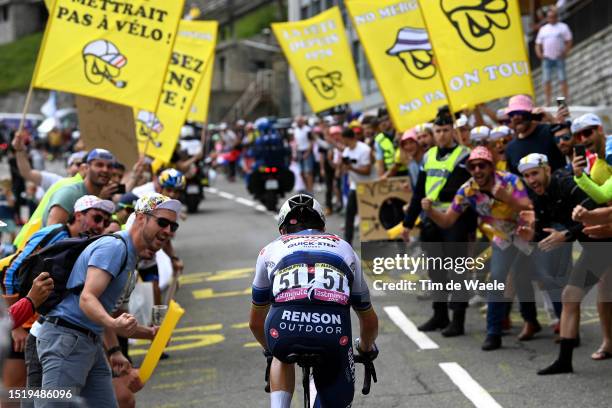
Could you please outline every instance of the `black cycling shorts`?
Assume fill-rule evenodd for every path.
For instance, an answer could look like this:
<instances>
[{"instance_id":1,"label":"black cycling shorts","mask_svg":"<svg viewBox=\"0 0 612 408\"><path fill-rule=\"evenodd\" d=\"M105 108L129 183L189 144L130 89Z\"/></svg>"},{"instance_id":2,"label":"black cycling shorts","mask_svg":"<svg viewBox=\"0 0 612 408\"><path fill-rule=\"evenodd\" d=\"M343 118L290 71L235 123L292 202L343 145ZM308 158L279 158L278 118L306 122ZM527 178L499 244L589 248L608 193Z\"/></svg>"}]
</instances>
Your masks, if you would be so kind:
<instances>
[{"instance_id":1,"label":"black cycling shorts","mask_svg":"<svg viewBox=\"0 0 612 408\"><path fill-rule=\"evenodd\" d=\"M287 355L300 352L321 354L322 364L313 368L313 375L317 393L314 406L325 408L341 408L350 407L354 393L355 373L352 347L350 309L345 307L314 305L273 305L266 319L265 327L268 349L279 361L287 362Z\"/></svg>"}]
</instances>

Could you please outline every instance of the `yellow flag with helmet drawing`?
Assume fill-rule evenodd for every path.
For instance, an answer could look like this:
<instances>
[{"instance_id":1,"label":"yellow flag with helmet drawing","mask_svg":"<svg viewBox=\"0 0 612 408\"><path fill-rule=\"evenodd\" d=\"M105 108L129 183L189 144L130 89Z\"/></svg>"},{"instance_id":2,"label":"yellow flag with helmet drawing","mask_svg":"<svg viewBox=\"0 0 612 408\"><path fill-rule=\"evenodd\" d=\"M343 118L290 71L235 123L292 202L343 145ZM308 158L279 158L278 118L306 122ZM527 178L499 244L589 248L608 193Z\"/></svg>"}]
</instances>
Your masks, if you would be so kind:
<instances>
[{"instance_id":1,"label":"yellow flag with helmet drawing","mask_svg":"<svg viewBox=\"0 0 612 408\"><path fill-rule=\"evenodd\" d=\"M165 82L161 94L160 102L157 111L150 111L142 109L135 109L136 128L139 150L147 155L161 160L165 162L169 162L176 147L181 129L186 119L199 86L205 73L207 64L212 60L211 56L213 52L216 39L217 21L192 21L182 20L180 23Z\"/></svg>"},{"instance_id":2,"label":"yellow flag with helmet drawing","mask_svg":"<svg viewBox=\"0 0 612 408\"><path fill-rule=\"evenodd\" d=\"M212 83L214 68L214 64L215 50L217 38L218 23L210 21L208 32L210 35L210 40L206 42L203 46L210 47L210 54L206 63L204 74L192 103L188 116L188 120L192 122L206 122L208 118L210 96L212 87Z\"/></svg>"},{"instance_id":3,"label":"yellow flag with helmet drawing","mask_svg":"<svg viewBox=\"0 0 612 408\"><path fill-rule=\"evenodd\" d=\"M333 7L307 20L271 24L273 31L292 69L311 108L316 113L339 105L361 100L362 96L358 79L339 7Z\"/></svg>"},{"instance_id":4,"label":"yellow flag with helmet drawing","mask_svg":"<svg viewBox=\"0 0 612 408\"><path fill-rule=\"evenodd\" d=\"M380 90L383 96L391 118L397 130L404 131L420 123L427 122L434 118L439 107L447 104L447 100L438 70L434 61L432 48L417 3L403 0L379 0L375 2L364 0L349 0L346 5Z\"/></svg>"},{"instance_id":5,"label":"yellow flag with helmet drawing","mask_svg":"<svg viewBox=\"0 0 612 408\"><path fill-rule=\"evenodd\" d=\"M177 28L183 8L184 0L169 1L163 0L125 0L121 2L79 2L71 0L57 0L46 3L51 9L33 77L33 87L53 89L97 98L120 104L155 110L175 38Z\"/></svg>"},{"instance_id":6,"label":"yellow flag with helmet drawing","mask_svg":"<svg viewBox=\"0 0 612 408\"><path fill-rule=\"evenodd\" d=\"M419 0L420 5L433 47L436 59L451 107L455 111L499 98L519 94L534 94L528 57L524 37L518 0Z\"/></svg>"}]
</instances>

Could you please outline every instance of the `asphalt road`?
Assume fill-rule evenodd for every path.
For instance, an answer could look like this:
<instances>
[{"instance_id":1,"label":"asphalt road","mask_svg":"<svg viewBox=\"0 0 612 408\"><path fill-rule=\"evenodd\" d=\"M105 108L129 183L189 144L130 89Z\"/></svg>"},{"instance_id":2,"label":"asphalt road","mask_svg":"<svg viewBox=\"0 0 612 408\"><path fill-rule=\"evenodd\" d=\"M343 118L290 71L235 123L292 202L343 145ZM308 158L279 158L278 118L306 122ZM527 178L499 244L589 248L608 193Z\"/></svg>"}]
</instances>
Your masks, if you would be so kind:
<instances>
[{"instance_id":1,"label":"asphalt road","mask_svg":"<svg viewBox=\"0 0 612 408\"><path fill-rule=\"evenodd\" d=\"M157 408L184 407L268 407L269 400L263 389L265 361L248 328L247 322L250 304L250 287L255 263L259 250L278 235L273 214L254 208L242 184L220 181L213 193L208 193L199 214L191 216L182 224L176 239L176 246L187 267L176 298L186 311L168 349L170 358L161 362L146 388L137 394L138 405ZM373 292L373 301L380 320L380 335L377 342L382 352L376 363L379 380L367 397L356 392L354 407L437 407L610 407L612 361L594 362L589 357L599 344L600 338L597 315L592 302L583 309L582 333L583 345L575 351L574 367L577 374L539 378L535 372L556 358L557 347L553 342L552 330L547 328L531 342L516 341L520 327L518 315L514 317L515 327L504 339L504 349L487 353L479 351L484 335L484 317L477 307L468 311L467 335L449 340L436 333L412 341L405 332L412 334L409 321L419 325L430 314L430 303L401 292ZM340 233L341 217L331 216L328 225L329 232ZM146 349L146 345L132 347L137 364ZM293 407L303 407L300 385L294 396ZM358 391L363 380L362 368L358 366Z\"/></svg>"}]
</instances>

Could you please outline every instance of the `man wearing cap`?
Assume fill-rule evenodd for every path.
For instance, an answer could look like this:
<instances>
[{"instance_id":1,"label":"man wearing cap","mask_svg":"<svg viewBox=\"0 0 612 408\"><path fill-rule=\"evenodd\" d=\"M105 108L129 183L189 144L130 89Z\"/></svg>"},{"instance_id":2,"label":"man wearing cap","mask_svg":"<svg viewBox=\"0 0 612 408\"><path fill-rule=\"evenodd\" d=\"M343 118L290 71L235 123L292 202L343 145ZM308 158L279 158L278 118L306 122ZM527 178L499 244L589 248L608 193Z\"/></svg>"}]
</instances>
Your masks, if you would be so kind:
<instances>
[{"instance_id":1,"label":"man wearing cap","mask_svg":"<svg viewBox=\"0 0 612 408\"><path fill-rule=\"evenodd\" d=\"M434 123L434 136L436 145L427 151L423 160L424 164L418 176L411 201L403 222L404 229L402 235L406 241L410 239L410 232L417 220L421 216L421 239L429 257L459 257L467 255L467 242L471 240L476 228L476 218L472 210L462 214L457 223L448 229L442 229L422 213L422 200L427 197L435 206L443 211L450 206L456 190L470 177L464 164L469 154L468 148L456 143L454 124L453 118L448 108L441 108ZM449 293L445 290L432 292L433 317L418 327L422 331L434 331L442 328L442 335L449 337L462 335L464 331L465 314L467 306L467 294L463 291ZM442 266L428 270L432 282L446 285L452 272ZM453 320L449 320L448 314L449 306L453 313ZM453 275L454 280L460 279L460 275Z\"/></svg>"},{"instance_id":2,"label":"man wearing cap","mask_svg":"<svg viewBox=\"0 0 612 408\"><path fill-rule=\"evenodd\" d=\"M111 224L112 232L116 232L124 228L129 216L134 212L136 201L137 203L138 197L134 193L129 192L122 195L117 204L115 213L112 216Z\"/></svg>"},{"instance_id":3,"label":"man wearing cap","mask_svg":"<svg viewBox=\"0 0 612 408\"><path fill-rule=\"evenodd\" d=\"M117 188L109 185L111 174L112 166L115 161L115 157L108 151L103 149L93 149L88 154L86 158L86 172L84 180L81 182L66 186L56 191L50 199L42 219L42 226L60 223L65 223L69 218L72 212L74 204L79 198L85 195L93 195L105 198L109 198L113 190L104 187L108 187Z\"/></svg>"},{"instance_id":4,"label":"man wearing cap","mask_svg":"<svg viewBox=\"0 0 612 408\"><path fill-rule=\"evenodd\" d=\"M489 126L478 126L474 128L470 131L470 138L469 136L470 146L478 146L480 145L485 146L489 146L490 130Z\"/></svg>"},{"instance_id":5,"label":"man wearing cap","mask_svg":"<svg viewBox=\"0 0 612 408\"><path fill-rule=\"evenodd\" d=\"M559 150L562 154L565 160L565 166L559 169L555 172L566 177L573 176L573 171L572 164L574 153L574 148L576 141L571 132L571 121L566 121L559 123L552 124L551 130L556 144Z\"/></svg>"},{"instance_id":6,"label":"man wearing cap","mask_svg":"<svg viewBox=\"0 0 612 408\"><path fill-rule=\"evenodd\" d=\"M512 266L515 272L515 286L521 300L526 299L527 290L523 287L531 285L530 279L524 276L527 259L526 255L531 253L532 249L527 241L517 235L520 211L529 210L531 204L524 186L518 176L507 172L495 171L492 154L485 146L478 146L471 152L467 161L467 167L472 177L457 190L451 206L443 212L435 208L433 200L429 197L422 199L422 206L429 218L441 228L448 228L454 225L465 211L470 208L477 212L482 221L492 226L494 233L492 241L491 272L491 281L505 283ZM487 336L482 346L485 351L501 348L502 323L507 313L508 299L504 298L504 289L488 291ZM538 328L536 308L534 302L521 302L521 313L526 323L522 335L530 328Z\"/></svg>"},{"instance_id":7,"label":"man wearing cap","mask_svg":"<svg viewBox=\"0 0 612 408\"><path fill-rule=\"evenodd\" d=\"M470 126L468 117L464 114L460 114L462 115L455 121L456 136L456 140L458 144L464 145L470 147Z\"/></svg>"},{"instance_id":8,"label":"man wearing cap","mask_svg":"<svg viewBox=\"0 0 612 408\"><path fill-rule=\"evenodd\" d=\"M125 373L130 367L130 363L121 353L116 336L153 339L158 328L140 326L134 317L125 313L113 319L112 314L130 295L136 281L135 267L138 258L150 259L174 234L178 227L176 221L181 210L181 203L159 194L150 194L139 199L136 205L134 222L129 230L103 237L93 242L84 250L76 261L67 283L69 289L82 287L79 295L73 290L47 315L38 335L37 348L43 372L42 387L48 389L72 388L76 395L82 396L89 407L114 407L118 404L113 391L111 369L106 359L107 354L114 372ZM39 400L34 404L37 408L54 406L54 402Z\"/></svg>"},{"instance_id":9,"label":"man wearing cap","mask_svg":"<svg viewBox=\"0 0 612 408\"><path fill-rule=\"evenodd\" d=\"M414 128L416 133L417 139L421 145L424 151L426 152L435 145L435 141L433 135L433 128L431 123L423 123L418 125Z\"/></svg>"},{"instance_id":10,"label":"man wearing cap","mask_svg":"<svg viewBox=\"0 0 612 408\"><path fill-rule=\"evenodd\" d=\"M41 229L32 235L25 245L8 267L5 274L3 284L6 299L9 304L16 300L19 292L19 283L16 278L15 273L26 258L35 251L53 244L63 239L84 235L100 235L108 224L111 215L114 210L114 204L109 201L100 199L94 196L83 196L75 203L73 214L66 224L54 224ZM23 326L14 330L13 335L15 340L14 359L9 358L9 363L24 367L24 357L28 378L27 383L29 387L40 387L40 378L41 374L40 367L36 353L36 338L38 323L30 321ZM20 372L11 368L10 373ZM26 329L31 328L29 337Z\"/></svg>"},{"instance_id":11,"label":"man wearing cap","mask_svg":"<svg viewBox=\"0 0 612 408\"><path fill-rule=\"evenodd\" d=\"M378 123L379 133L375 136L374 141L376 168L378 177L382 176L393 166L395 158L395 134L392 123L390 120L387 110L383 108L379 110Z\"/></svg>"},{"instance_id":12,"label":"man wearing cap","mask_svg":"<svg viewBox=\"0 0 612 408\"><path fill-rule=\"evenodd\" d=\"M514 140L509 143L506 149L506 155L508 162L509 171L518 175L518 164L520 159L531 153L539 153L547 156L552 170L554 171L564 166L565 162L563 157L556 145L549 124L540 124L533 120L532 112L534 108L532 99L526 95L517 95L510 98L506 111L510 119L517 136Z\"/></svg>"},{"instance_id":13,"label":"man wearing cap","mask_svg":"<svg viewBox=\"0 0 612 408\"><path fill-rule=\"evenodd\" d=\"M612 200L612 169L612 165L608 164L605 159L606 151L606 139L603 129L601 120L597 115L589 113L581 116L573 121L571 126L571 130L574 136L586 148L588 159L582 156L574 157L572 162L574 173L574 179L580 188L583 190L598 203L604 203Z\"/></svg>"}]
</instances>

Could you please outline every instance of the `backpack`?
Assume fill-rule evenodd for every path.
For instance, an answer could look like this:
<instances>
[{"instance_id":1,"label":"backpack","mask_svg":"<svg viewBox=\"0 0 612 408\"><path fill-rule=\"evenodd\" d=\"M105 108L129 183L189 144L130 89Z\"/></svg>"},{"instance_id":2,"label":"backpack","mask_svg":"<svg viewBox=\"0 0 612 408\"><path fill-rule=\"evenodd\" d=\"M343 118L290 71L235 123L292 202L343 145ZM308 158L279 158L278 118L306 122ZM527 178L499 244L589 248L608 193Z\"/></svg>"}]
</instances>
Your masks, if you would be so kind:
<instances>
[{"instance_id":1,"label":"backpack","mask_svg":"<svg viewBox=\"0 0 612 408\"><path fill-rule=\"evenodd\" d=\"M88 246L102 237L109 236L119 239L123 242L126 248L125 256L120 269L120 274L126 266L128 255L128 249L127 244L122 237L112 234L105 234L96 236L83 238L67 238L33 253L24 260L15 273L20 284L19 298L25 297L31 288L34 279L44 271L49 272L54 284L53 291L44 303L37 308L37 313L46 314L64 299L68 293L80 294L85 283L73 288L67 288L67 284L74 265L79 256Z\"/></svg>"},{"instance_id":2,"label":"backpack","mask_svg":"<svg viewBox=\"0 0 612 408\"><path fill-rule=\"evenodd\" d=\"M63 225L50 231L44 236L30 253L32 254L47 246L57 235L63 231L67 230L67 226ZM23 253L24 249L21 249L14 253L9 261L0 271L0 278L1 282L0 284L3 292L6 293L7 289L6 288L6 273L10 267L11 268L13 264L20 256ZM15 287L17 286L14 284L18 282L16 270L11 279L12 286Z\"/></svg>"}]
</instances>

